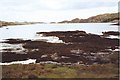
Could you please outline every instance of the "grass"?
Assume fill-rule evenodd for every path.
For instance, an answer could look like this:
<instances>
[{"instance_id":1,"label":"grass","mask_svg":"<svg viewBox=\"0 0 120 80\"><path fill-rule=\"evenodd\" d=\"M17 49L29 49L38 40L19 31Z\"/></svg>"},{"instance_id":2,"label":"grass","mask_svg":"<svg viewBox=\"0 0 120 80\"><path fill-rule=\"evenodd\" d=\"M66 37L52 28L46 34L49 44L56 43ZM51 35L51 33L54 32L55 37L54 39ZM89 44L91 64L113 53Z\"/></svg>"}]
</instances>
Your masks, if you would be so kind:
<instances>
[{"instance_id":1,"label":"grass","mask_svg":"<svg viewBox=\"0 0 120 80\"><path fill-rule=\"evenodd\" d=\"M64 65L48 64L34 64L22 65L19 64L15 65L3 66L3 78L109 78L113 77L111 78L118 76L118 68L114 65L116 64L97 64L86 66L88 65L78 65L72 66Z\"/></svg>"}]
</instances>

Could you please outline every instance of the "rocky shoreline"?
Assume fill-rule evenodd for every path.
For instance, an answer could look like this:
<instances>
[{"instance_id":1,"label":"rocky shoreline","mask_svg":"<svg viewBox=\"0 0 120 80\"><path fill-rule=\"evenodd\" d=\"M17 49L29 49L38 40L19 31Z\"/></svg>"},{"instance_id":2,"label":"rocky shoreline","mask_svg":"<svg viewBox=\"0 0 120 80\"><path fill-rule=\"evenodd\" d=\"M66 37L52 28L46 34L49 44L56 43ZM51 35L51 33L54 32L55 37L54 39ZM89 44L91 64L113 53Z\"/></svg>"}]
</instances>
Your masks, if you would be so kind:
<instances>
[{"instance_id":1,"label":"rocky shoreline","mask_svg":"<svg viewBox=\"0 0 120 80\"><path fill-rule=\"evenodd\" d=\"M33 40L13 39L7 39L1 43L12 45L14 45L14 46L10 48L2 49L2 69L3 79L10 78L25 78L29 80L30 79L45 78L46 80L50 78L77 78L79 79L84 78L98 78L113 79L118 80L118 75L119 51L119 39L117 38L107 38L103 35L113 35L114 33L117 37L118 32L102 32L105 34L101 35L91 34L84 31L58 31L54 32L39 32L35 33L39 36L41 34L46 37L52 36L59 37L57 38L63 42L57 42L52 43L46 41L48 40Z\"/></svg>"},{"instance_id":2,"label":"rocky shoreline","mask_svg":"<svg viewBox=\"0 0 120 80\"><path fill-rule=\"evenodd\" d=\"M14 39L8 39L1 43L14 44L22 44L22 47L25 49L20 52L10 52L13 50L5 49L3 50L2 55L2 61L3 63L8 62L17 61L21 61L31 59L36 59L36 63L38 63L50 61L63 64L84 64L88 65L93 64L99 64L112 63L116 64L118 63L118 59L117 58L113 61L111 57L113 55L118 55L118 51L115 50L119 48L119 39L112 39L103 37L104 33L103 35L89 34L84 31L60 31L56 32L38 32L35 34L43 34L43 36L55 36L57 37L65 43L49 43L44 41L34 40L35 41L30 40ZM116 32L104 32L109 35L118 33Z\"/></svg>"}]
</instances>

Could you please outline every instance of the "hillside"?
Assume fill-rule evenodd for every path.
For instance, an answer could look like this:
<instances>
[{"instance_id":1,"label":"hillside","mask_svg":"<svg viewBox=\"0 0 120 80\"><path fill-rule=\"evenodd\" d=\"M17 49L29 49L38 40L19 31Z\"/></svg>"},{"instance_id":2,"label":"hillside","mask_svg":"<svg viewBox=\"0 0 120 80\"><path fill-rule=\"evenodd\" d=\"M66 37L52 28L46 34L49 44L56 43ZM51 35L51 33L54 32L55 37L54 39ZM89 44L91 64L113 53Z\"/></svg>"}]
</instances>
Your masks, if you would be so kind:
<instances>
[{"instance_id":1,"label":"hillside","mask_svg":"<svg viewBox=\"0 0 120 80\"><path fill-rule=\"evenodd\" d=\"M17 25L24 25L33 24L42 23L44 22L12 22L0 21L0 27L4 26L8 26Z\"/></svg>"},{"instance_id":2,"label":"hillside","mask_svg":"<svg viewBox=\"0 0 120 80\"><path fill-rule=\"evenodd\" d=\"M4 26L13 25L17 25L17 23L13 22L12 22L0 21L0 27Z\"/></svg>"},{"instance_id":3,"label":"hillside","mask_svg":"<svg viewBox=\"0 0 120 80\"><path fill-rule=\"evenodd\" d=\"M115 23L113 22L117 23L119 18L118 17L118 13L105 13L107 14L102 14L90 17L86 19L82 19L76 18L72 20L68 21L67 20L59 22L60 23L99 23L110 22Z\"/></svg>"}]
</instances>

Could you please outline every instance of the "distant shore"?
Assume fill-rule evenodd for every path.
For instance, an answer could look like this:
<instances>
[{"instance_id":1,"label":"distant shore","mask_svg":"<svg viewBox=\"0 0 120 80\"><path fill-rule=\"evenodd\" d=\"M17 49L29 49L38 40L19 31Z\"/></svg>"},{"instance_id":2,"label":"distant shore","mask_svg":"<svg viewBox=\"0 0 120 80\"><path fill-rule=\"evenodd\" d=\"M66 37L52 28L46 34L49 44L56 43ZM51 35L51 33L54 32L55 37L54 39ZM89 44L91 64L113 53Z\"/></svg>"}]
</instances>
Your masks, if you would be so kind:
<instances>
[{"instance_id":1,"label":"distant shore","mask_svg":"<svg viewBox=\"0 0 120 80\"><path fill-rule=\"evenodd\" d=\"M21 25L25 25L34 24L45 23L43 22L12 22L0 21L0 27L7 26L8 26Z\"/></svg>"},{"instance_id":2,"label":"distant shore","mask_svg":"<svg viewBox=\"0 0 120 80\"><path fill-rule=\"evenodd\" d=\"M81 19L77 18L70 20L66 20L58 22L50 22L50 24L56 24L69 23L116 23L112 25L120 25L118 23L120 22L119 19L118 13L105 13L107 14L102 14L94 16L92 16L86 19ZM19 25L23 25L34 24L43 23L47 23L45 22L14 22L0 21L0 27L7 26Z\"/></svg>"}]
</instances>

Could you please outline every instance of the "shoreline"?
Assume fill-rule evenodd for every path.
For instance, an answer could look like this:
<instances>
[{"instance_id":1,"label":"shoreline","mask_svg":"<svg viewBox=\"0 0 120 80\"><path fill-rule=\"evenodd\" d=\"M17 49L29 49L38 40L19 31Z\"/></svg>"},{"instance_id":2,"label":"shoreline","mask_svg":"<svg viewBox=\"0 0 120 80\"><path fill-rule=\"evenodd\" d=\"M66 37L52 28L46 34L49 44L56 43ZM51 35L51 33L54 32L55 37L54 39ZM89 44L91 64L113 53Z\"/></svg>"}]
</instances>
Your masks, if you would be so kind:
<instances>
[{"instance_id":1,"label":"shoreline","mask_svg":"<svg viewBox=\"0 0 120 80\"><path fill-rule=\"evenodd\" d=\"M38 37L46 37L43 39L32 40L28 39L28 40L19 39L13 38L15 39L10 38L3 41L0 43L9 44L9 48L6 48L2 49L2 63L4 64L5 63L6 65L2 65L3 71L3 78L53 78L59 78L63 77L72 78L98 78L113 78L117 79L118 77L118 64L119 44L118 46L119 39L117 38L108 38L109 35L118 36L120 32L113 31L109 31L105 32L104 31L102 35L94 34L85 32L87 31L81 31L78 30L74 31L62 31L42 32L36 32L36 35L38 35ZM55 37L49 39L55 42L50 42L45 39L48 39L48 37ZM57 43L57 41L62 41L62 43ZM11 48L10 45L15 45ZM10 64L11 65L7 65L7 63ZM8 45L3 45L6 46ZM13 74L16 73L15 75Z\"/></svg>"},{"instance_id":2,"label":"shoreline","mask_svg":"<svg viewBox=\"0 0 120 80\"><path fill-rule=\"evenodd\" d=\"M0 22L0 28L9 26L13 26L22 25L26 25L39 24L95 24L95 23L91 22L87 23L82 22L84 23L53 23L49 22L51 23L41 22L3 22L5 23ZM110 22L112 23L108 22L106 23L104 22L100 22L96 23L96 24L103 24L116 25L114 26L118 25L119 27L119 24L115 22Z\"/></svg>"},{"instance_id":3,"label":"shoreline","mask_svg":"<svg viewBox=\"0 0 120 80\"><path fill-rule=\"evenodd\" d=\"M18 44L22 44L21 48L12 49L3 49L3 53L2 51L3 57L3 62L7 62L23 60L30 59L36 59L36 63L38 63L41 61L48 61L63 62L68 63L70 62L75 63L88 64L93 64L94 62L101 63L106 63L106 59L105 62L102 57L102 56L106 57L108 55L111 55L111 53L113 53L115 49L118 49L118 40L120 40L116 38L114 39L108 38L104 38L107 37L103 35L108 34L107 36L112 35L118 35L117 32L105 32L102 36L93 34L88 34L84 31L61 31L57 32L38 32L35 34L42 34L47 37L52 36L59 37L57 38L65 43L56 43L46 42L46 40L31 40L13 39L7 39L7 40L0 43L4 43L17 45ZM108 59L107 63L111 62ZM13 52L11 51L14 50L14 51L16 50L16 52ZM20 53L24 53L25 54L20 54ZM17 52L18 49L18 51L20 51L21 52ZM82 61L83 62L78 62L80 61ZM94 42L98 41L97 42L97 43ZM14 58L11 57L14 56ZM106 53L110 53L108 54Z\"/></svg>"},{"instance_id":4,"label":"shoreline","mask_svg":"<svg viewBox=\"0 0 120 80\"><path fill-rule=\"evenodd\" d=\"M39 24L43 24L45 22L10 22L0 21L0 28L8 26L13 26L22 25L26 25Z\"/></svg>"}]
</instances>

